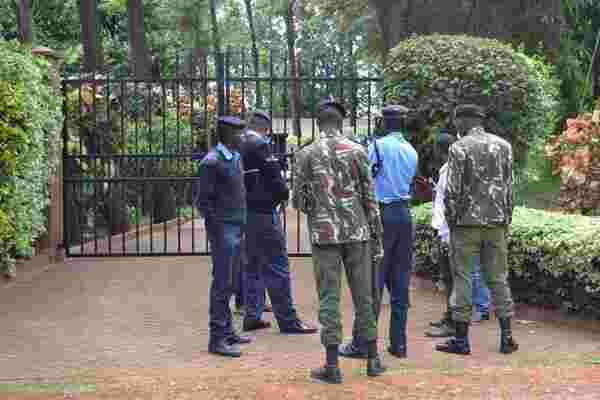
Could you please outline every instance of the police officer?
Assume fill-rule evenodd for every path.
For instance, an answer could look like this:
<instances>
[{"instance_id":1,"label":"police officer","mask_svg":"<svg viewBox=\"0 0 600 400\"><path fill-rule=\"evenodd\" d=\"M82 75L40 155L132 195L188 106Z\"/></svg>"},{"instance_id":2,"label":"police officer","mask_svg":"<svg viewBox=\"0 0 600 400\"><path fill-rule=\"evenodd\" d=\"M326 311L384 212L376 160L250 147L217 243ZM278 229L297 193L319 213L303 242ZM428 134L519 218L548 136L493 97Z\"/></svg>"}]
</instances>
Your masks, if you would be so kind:
<instances>
[{"instance_id":1,"label":"police officer","mask_svg":"<svg viewBox=\"0 0 600 400\"><path fill-rule=\"evenodd\" d=\"M341 129L346 110L333 99L326 99L319 104L318 122L321 133L320 140L309 145L297 153L297 162L295 166L295 186L292 198L293 206L307 215L312 247L312 254L315 271L316 284L320 303L319 317L322 327L321 340L326 349L326 363L324 367L313 370L311 376L315 379L331 383L342 383L342 376L338 364L338 347L343 340L340 307L343 264L347 276L356 312L356 339L367 348L367 375L379 376L386 370L377 354L377 329L372 300L372 272L370 241L381 242L381 223L378 207L374 197L367 155L363 147L342 136Z\"/></svg>"},{"instance_id":2,"label":"police officer","mask_svg":"<svg viewBox=\"0 0 600 400\"><path fill-rule=\"evenodd\" d=\"M252 129L248 130L243 141L242 152L245 169L245 182L247 193L247 203L248 213L245 231L246 235L247 267L247 301L243 326L245 332L270 327L270 322L262 320L265 286L268 292L280 332L288 334L309 334L317 332L317 328L306 325L299 319L292 298L290 275L285 236L278 207L289 198L289 190L279 160L272 155L270 148L271 119L267 113L260 111L253 112Z\"/></svg>"},{"instance_id":3,"label":"police officer","mask_svg":"<svg viewBox=\"0 0 600 400\"><path fill-rule=\"evenodd\" d=\"M508 272L507 257L507 234L513 212L512 192L513 158L511 145L503 139L486 131L483 127L485 116L484 110L479 106L468 104L456 107L453 118L456 129L463 137L452 145L449 152L447 187L445 197L445 216L450 232L450 253L454 276L454 286L451 298L456 335L445 343L435 346L438 351L466 355L470 354L470 345L468 335L472 306L472 270L475 255L480 255L481 269L484 273L492 295L501 329L500 352L507 354L516 351L519 347L512 337L511 320L513 313L513 303L507 279Z\"/></svg>"},{"instance_id":4,"label":"police officer","mask_svg":"<svg viewBox=\"0 0 600 400\"><path fill-rule=\"evenodd\" d=\"M414 226L409 208L409 203L411 196L411 186L417 170L418 158L417 152L404 136L404 121L409 110L405 107L397 105L391 105L382 109L384 137L375 140L369 147L369 156L375 181L375 196L380 205L383 227L383 261L377 266L374 304L376 316L379 316L382 295L384 287L388 288L391 301L391 318L389 331L390 341L389 352L396 357L405 358L407 353L406 332L407 315L409 304L409 283L413 264ZM353 336L353 342L340 347L340 354L347 357L360 358L365 357L365 349L360 347Z\"/></svg>"},{"instance_id":5,"label":"police officer","mask_svg":"<svg viewBox=\"0 0 600 400\"><path fill-rule=\"evenodd\" d=\"M245 125L243 121L235 117L227 116L218 118L216 130L218 143L216 147L210 150L200 163L199 172L199 185L195 200L195 204L204 218L207 233L210 243L213 268L213 279L210 289L209 323L210 329L209 352L225 356L238 357L242 354L239 345L251 342L250 338L235 334L229 302L238 284L241 249L242 228L246 219L246 192L244 187L242 162L238 149L240 144L241 130Z\"/></svg>"}]
</instances>

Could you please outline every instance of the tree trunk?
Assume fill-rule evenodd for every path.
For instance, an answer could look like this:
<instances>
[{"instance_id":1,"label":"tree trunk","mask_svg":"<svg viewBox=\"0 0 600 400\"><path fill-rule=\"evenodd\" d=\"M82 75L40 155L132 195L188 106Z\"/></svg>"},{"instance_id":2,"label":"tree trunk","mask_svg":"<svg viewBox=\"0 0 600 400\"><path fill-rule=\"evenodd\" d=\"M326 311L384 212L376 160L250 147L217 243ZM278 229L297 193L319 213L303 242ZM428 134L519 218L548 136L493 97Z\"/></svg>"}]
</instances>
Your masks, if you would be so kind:
<instances>
[{"instance_id":1,"label":"tree trunk","mask_svg":"<svg viewBox=\"0 0 600 400\"><path fill-rule=\"evenodd\" d=\"M27 45L31 45L33 42L33 0L14 0L14 4L17 22L17 28L18 38L21 43Z\"/></svg>"},{"instance_id":2,"label":"tree trunk","mask_svg":"<svg viewBox=\"0 0 600 400\"><path fill-rule=\"evenodd\" d=\"M143 79L150 77L150 65L148 53L146 46L145 36L144 9L143 0L128 0L127 4L128 18L128 30L131 73L136 78Z\"/></svg>"},{"instance_id":3,"label":"tree trunk","mask_svg":"<svg viewBox=\"0 0 600 400\"><path fill-rule=\"evenodd\" d=\"M79 8L81 31L81 39L83 50L83 68L85 72L92 72L96 71L98 67L97 63L98 59L97 18L96 12L97 8L97 4L96 0L80 0Z\"/></svg>"},{"instance_id":4,"label":"tree trunk","mask_svg":"<svg viewBox=\"0 0 600 400\"><path fill-rule=\"evenodd\" d=\"M289 81L288 88L288 94L292 118L293 118L293 134L301 138L301 128L299 112L298 90L297 71L297 62L295 50L296 36L294 12L295 2L294 0L289 0L286 15L286 30L288 53L289 77L293 79Z\"/></svg>"},{"instance_id":5,"label":"tree trunk","mask_svg":"<svg viewBox=\"0 0 600 400\"><path fill-rule=\"evenodd\" d=\"M260 76L259 75L259 56L257 44L257 40L252 9L252 4L251 0L244 0L247 13L248 22L250 30L251 39L252 53L254 65L254 72L256 77ZM256 108L262 108L261 87L261 82L256 81Z\"/></svg>"}]
</instances>

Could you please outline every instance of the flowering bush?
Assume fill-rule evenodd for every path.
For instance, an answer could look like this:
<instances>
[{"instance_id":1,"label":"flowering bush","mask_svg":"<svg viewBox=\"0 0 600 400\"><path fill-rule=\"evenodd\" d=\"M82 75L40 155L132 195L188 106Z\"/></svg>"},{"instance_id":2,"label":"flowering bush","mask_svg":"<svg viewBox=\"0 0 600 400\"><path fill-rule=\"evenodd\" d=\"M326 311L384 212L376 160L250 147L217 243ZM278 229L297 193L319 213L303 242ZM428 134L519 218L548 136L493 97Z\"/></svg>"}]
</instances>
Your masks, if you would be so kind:
<instances>
[{"instance_id":1,"label":"flowering bush","mask_svg":"<svg viewBox=\"0 0 600 400\"><path fill-rule=\"evenodd\" d=\"M22 47L15 42L7 42L0 39L0 57L3 61L0 65L0 271L9 276L15 276L15 259L20 256L30 256L33 251L33 243L46 229L46 209L48 202L48 193L47 189L49 166L48 160L49 132L55 132L62 123L62 102L60 96L56 96L49 87L50 67L45 60L33 57L28 48Z\"/></svg>"},{"instance_id":2,"label":"flowering bush","mask_svg":"<svg viewBox=\"0 0 600 400\"><path fill-rule=\"evenodd\" d=\"M561 193L560 200L563 208L571 212L578 212L589 213L600 208L600 122L593 120L592 114L587 113L573 119L568 119L566 130L552 137L545 148L546 156L553 161L555 167L553 174L561 176Z\"/></svg>"}]
</instances>

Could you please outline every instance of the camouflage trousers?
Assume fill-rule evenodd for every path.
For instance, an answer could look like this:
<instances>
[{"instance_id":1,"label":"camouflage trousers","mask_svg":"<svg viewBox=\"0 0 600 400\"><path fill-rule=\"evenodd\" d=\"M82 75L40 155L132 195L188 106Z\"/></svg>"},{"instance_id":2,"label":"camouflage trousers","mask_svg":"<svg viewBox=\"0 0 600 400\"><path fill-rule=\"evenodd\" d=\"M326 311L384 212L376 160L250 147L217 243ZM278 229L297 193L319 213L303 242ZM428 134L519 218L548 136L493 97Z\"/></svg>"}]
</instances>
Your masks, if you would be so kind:
<instances>
[{"instance_id":1,"label":"camouflage trousers","mask_svg":"<svg viewBox=\"0 0 600 400\"><path fill-rule=\"evenodd\" d=\"M495 311L498 318L512 317L514 313L511 292L507 281L508 273L506 227L469 227L459 226L452 228L450 236L450 255L453 274L453 289L450 301L454 321L470 322L472 313L472 280L473 264L476 255L480 254L481 266L481 271L486 278L487 284L491 293L492 300L496 307Z\"/></svg>"},{"instance_id":2,"label":"camouflage trousers","mask_svg":"<svg viewBox=\"0 0 600 400\"><path fill-rule=\"evenodd\" d=\"M373 274L370 253L370 247L368 241L351 243L331 245L313 245L312 249L315 277L320 306L319 311L319 321L322 325L321 336L321 342L325 347L342 344L343 336L342 315L340 309L340 305L342 294L342 268L344 268L351 293L355 311L355 324L359 342L364 343L377 340L377 329L375 319L372 294L373 290Z\"/></svg>"}]
</instances>

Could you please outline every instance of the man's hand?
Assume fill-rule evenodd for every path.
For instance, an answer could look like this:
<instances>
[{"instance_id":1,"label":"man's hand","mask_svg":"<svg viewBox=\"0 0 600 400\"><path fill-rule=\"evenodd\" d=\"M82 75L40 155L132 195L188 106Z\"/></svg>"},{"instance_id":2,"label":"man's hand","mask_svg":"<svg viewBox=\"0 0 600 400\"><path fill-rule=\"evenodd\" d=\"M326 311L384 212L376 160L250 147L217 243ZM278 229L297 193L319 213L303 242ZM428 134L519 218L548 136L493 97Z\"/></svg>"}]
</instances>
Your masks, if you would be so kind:
<instances>
[{"instance_id":1,"label":"man's hand","mask_svg":"<svg viewBox=\"0 0 600 400\"><path fill-rule=\"evenodd\" d=\"M375 238L371 239L371 253L372 259L374 262L379 261L383 258L384 254L383 244L380 236Z\"/></svg>"}]
</instances>

